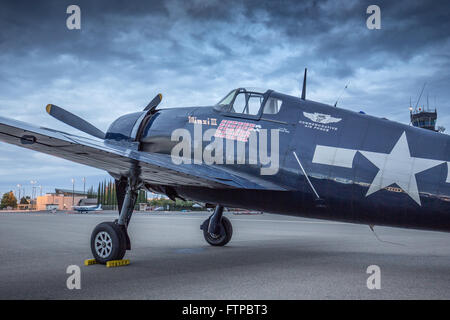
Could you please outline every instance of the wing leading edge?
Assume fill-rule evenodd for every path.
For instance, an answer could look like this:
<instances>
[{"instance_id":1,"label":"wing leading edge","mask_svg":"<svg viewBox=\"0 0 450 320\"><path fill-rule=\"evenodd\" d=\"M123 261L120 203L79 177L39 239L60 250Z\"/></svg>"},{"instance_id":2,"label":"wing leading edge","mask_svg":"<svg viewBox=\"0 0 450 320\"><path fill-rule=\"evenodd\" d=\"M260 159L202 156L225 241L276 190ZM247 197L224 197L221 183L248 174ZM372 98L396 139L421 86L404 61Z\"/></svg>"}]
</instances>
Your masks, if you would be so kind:
<instances>
[{"instance_id":1,"label":"wing leading edge","mask_svg":"<svg viewBox=\"0 0 450 320\"><path fill-rule=\"evenodd\" d=\"M192 186L218 188L232 188L278 190L285 190L281 187L254 177L251 180L228 171L223 167L198 164L185 164L177 165L173 163L169 155L138 151L135 143L115 143L98 139L82 137L47 128L39 127L23 122L11 119L0 117L0 141L51 155L85 165L101 169L120 176L129 174L131 170L139 170L141 179L151 184L181 186Z\"/></svg>"}]
</instances>

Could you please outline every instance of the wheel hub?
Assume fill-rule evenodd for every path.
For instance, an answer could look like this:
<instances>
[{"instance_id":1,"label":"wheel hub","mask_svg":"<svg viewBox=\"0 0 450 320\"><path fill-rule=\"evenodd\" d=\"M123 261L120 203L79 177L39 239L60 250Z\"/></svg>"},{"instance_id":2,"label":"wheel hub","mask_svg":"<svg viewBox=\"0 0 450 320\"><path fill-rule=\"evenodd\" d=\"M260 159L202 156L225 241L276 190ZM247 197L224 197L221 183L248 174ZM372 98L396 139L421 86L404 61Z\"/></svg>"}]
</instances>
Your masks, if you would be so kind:
<instances>
[{"instance_id":1,"label":"wheel hub","mask_svg":"<svg viewBox=\"0 0 450 320\"><path fill-rule=\"evenodd\" d=\"M111 253L112 249L112 240L110 236L107 232L102 231L97 234L95 238L95 248L96 252L100 257L104 258L108 257Z\"/></svg>"},{"instance_id":2,"label":"wheel hub","mask_svg":"<svg viewBox=\"0 0 450 320\"><path fill-rule=\"evenodd\" d=\"M215 239L219 238L221 235L220 234L210 233L209 234L210 236Z\"/></svg>"}]
</instances>

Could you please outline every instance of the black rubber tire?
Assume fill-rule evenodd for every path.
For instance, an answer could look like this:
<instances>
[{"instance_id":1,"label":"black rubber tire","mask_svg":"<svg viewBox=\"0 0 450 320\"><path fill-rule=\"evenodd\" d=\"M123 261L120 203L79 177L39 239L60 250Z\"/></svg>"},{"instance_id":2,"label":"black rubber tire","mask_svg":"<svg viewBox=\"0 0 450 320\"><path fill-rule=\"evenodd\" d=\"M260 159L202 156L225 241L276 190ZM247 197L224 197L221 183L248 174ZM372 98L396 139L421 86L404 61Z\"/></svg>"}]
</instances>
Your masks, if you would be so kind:
<instances>
[{"instance_id":1,"label":"black rubber tire","mask_svg":"<svg viewBox=\"0 0 450 320\"><path fill-rule=\"evenodd\" d=\"M102 264L106 264L106 262L113 260L120 260L124 257L126 250L126 239L123 231L117 223L113 222L102 222L95 227L91 235L91 250L94 257L98 263ZM106 255L102 256L97 252L96 247L96 236L102 232L106 233L110 237L111 248L110 252Z\"/></svg>"},{"instance_id":2,"label":"black rubber tire","mask_svg":"<svg viewBox=\"0 0 450 320\"><path fill-rule=\"evenodd\" d=\"M223 246L225 245L231 240L233 232L232 224L228 218L223 216L221 220L220 227L220 235L216 236L213 235L208 232L209 219L208 219L202 224L206 227L203 228L203 234L206 241L208 243L213 246Z\"/></svg>"}]
</instances>

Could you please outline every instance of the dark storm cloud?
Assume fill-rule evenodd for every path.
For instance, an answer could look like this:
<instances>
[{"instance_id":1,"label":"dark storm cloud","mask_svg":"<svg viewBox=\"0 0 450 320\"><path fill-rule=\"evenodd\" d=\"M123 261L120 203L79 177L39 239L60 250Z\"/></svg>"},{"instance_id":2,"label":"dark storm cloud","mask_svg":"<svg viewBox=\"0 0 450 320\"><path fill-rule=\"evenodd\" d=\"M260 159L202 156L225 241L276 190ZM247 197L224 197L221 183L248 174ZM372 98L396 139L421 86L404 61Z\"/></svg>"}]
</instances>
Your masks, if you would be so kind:
<instances>
[{"instance_id":1,"label":"dark storm cloud","mask_svg":"<svg viewBox=\"0 0 450 320\"><path fill-rule=\"evenodd\" d=\"M309 47L309 53L299 52L297 57L302 60L322 59L331 61L332 66L326 66L332 76L352 75L355 67L349 64L343 65L334 61L353 61L357 64L363 63L370 68L378 68L389 59L408 59L440 43L448 37L447 32L450 26L449 7L445 2L435 2L431 5L421 1L382 1L377 4L382 8L383 28L375 33L363 27L367 16L365 10L371 2L367 1L340 2L332 1L213 1L201 2L135 1L128 3L121 1L43 1L37 2L7 1L2 3L0 26L2 31L0 43L3 54L27 55L36 51L42 54L70 54L87 61L119 60L123 63L130 62L134 64L148 60L150 55L160 48L161 43L167 42L167 50L180 53L187 51L187 60L174 59L170 53L166 61L158 57L162 66L166 62L168 68L179 68L188 65L214 64L217 56L234 57L242 47L252 46L250 53L255 55L264 54L271 48L292 43L306 43ZM73 32L64 27L66 15L61 14L70 3L77 3L82 9L83 27L81 31ZM170 31L176 22L183 26L180 36L185 36L198 44L207 43L217 50L217 54L207 54L187 48ZM258 31L262 28L273 31L277 36L261 37ZM240 26L233 31L226 28L233 25ZM374 59L373 55L382 55L384 59ZM125 42L118 41L121 37L128 38Z\"/></svg>"},{"instance_id":2,"label":"dark storm cloud","mask_svg":"<svg viewBox=\"0 0 450 320\"><path fill-rule=\"evenodd\" d=\"M145 1L141 2L129 2L126 6L124 1L110 1L106 2L94 1L7 1L1 3L0 24L2 32L0 36L1 49L3 54L23 55L27 56L31 53L36 51L40 54L54 56L60 54L76 55L80 59L95 61L106 59L134 60L140 58L139 52L125 46L121 47L115 42L123 32L135 30L151 41L157 41L159 33L149 29L145 24L145 18L151 21L152 17L167 17L168 13L162 2ZM79 32L66 29L66 8L71 4L78 4L82 9L83 28Z\"/></svg>"},{"instance_id":3,"label":"dark storm cloud","mask_svg":"<svg viewBox=\"0 0 450 320\"><path fill-rule=\"evenodd\" d=\"M168 1L134 1L130 2L112 1L2 1L2 5L0 25L3 31L1 35L2 43L9 41L6 48L15 49L40 46L54 49L60 43L64 49L64 43L73 41L77 34L57 26L64 25L66 16L61 14L69 4L78 4L83 10L84 27L94 30L98 27L97 33L91 36L97 42L106 43L115 36L115 31L134 29L142 34L156 37L165 33L163 28L156 30L148 30L143 19L164 18L169 25L174 23L183 16L191 22L200 22L203 27L214 29L214 25L221 22L233 23L238 21L244 27L261 21L267 28L278 30L284 36L294 39L311 39L345 25L354 26L366 19L365 8L374 1L350 1L346 2L326 1L239 1L171 2L172 6L177 8L171 14ZM378 1L377 4L382 8L385 33L378 32L377 37L384 40L375 42L381 50L397 49L409 44L416 44L405 52L412 54L418 48L446 37L450 22L448 18L450 12L447 1L433 1L432 5L422 1ZM329 48L337 49L345 47L345 37L350 34L342 33L339 39L340 46L334 45ZM140 24L138 30L132 20L136 20ZM387 27L393 27L402 34L394 32ZM97 37L106 34L106 38Z\"/></svg>"},{"instance_id":4,"label":"dark storm cloud","mask_svg":"<svg viewBox=\"0 0 450 320\"><path fill-rule=\"evenodd\" d=\"M440 114L439 122L450 128L450 116L447 103L450 99L449 87L450 47L450 6L447 1L275 1L237 1L233 0L161 1L18 1L2 0L0 4L0 111L6 116L68 131L76 131L47 116L43 108L49 102L66 107L92 122L103 130L119 115L141 109L158 91L164 94L162 106L204 105L214 103L232 88L243 85L268 87L290 94L299 94L299 81L304 67L309 67L308 98L331 104L341 95L340 106L357 111L361 110L407 123L409 98L415 99L424 82L428 82L426 92L433 102L435 95ZM2 179L9 185L13 180L30 179L31 172L36 172L34 179L39 179L39 167L46 176L60 178L42 163L50 160L53 167L65 168L62 172L70 172L72 164L44 156L34 157L27 153L15 175ZM66 7L75 3L81 7L81 30L67 30L66 25ZM381 7L381 30L367 30L366 25L366 9L372 3ZM1 168L16 168L18 149L1 144ZM85 174L99 175L94 169ZM349 82L349 88L343 93L343 86ZM0 193L7 187L0 185Z\"/></svg>"}]
</instances>

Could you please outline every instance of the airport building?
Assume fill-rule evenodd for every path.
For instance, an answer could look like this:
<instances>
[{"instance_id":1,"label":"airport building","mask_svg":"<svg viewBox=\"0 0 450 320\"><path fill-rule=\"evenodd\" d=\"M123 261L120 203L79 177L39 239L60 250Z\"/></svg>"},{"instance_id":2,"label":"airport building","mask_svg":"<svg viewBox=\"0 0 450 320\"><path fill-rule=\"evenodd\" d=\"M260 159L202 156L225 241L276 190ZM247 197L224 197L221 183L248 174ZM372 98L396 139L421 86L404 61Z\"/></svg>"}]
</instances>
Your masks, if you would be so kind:
<instances>
[{"instance_id":1,"label":"airport building","mask_svg":"<svg viewBox=\"0 0 450 320\"><path fill-rule=\"evenodd\" d=\"M88 202L93 202L97 203L97 199L86 199L88 193L81 191L74 191L66 189L55 189L55 193L49 193L42 196L37 196L36 206L36 210L50 210L54 209L61 210L70 210L73 205L78 205L81 203L84 205L88 205Z\"/></svg>"}]
</instances>

